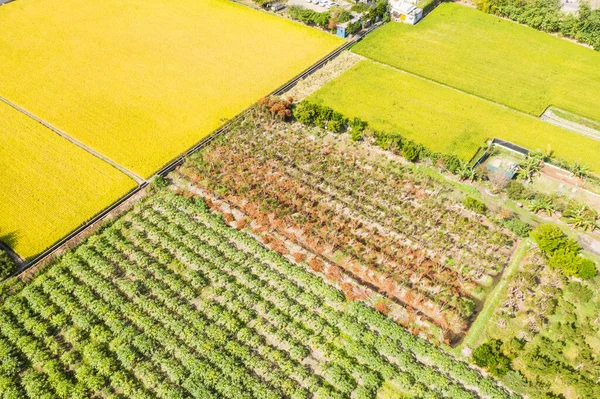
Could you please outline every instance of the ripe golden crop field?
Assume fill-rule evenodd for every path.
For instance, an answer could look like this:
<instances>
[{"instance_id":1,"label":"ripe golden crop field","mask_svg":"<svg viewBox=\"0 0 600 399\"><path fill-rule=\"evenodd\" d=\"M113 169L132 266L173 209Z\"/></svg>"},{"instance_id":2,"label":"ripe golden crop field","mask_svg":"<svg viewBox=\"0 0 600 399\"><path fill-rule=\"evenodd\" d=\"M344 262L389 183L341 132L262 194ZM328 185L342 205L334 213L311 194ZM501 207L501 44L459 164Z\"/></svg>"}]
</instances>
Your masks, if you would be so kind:
<instances>
[{"instance_id":1,"label":"ripe golden crop field","mask_svg":"<svg viewBox=\"0 0 600 399\"><path fill-rule=\"evenodd\" d=\"M31 257L41 252L134 187L135 182L116 169L69 142L40 124L4 103L0 102L0 197L0 239L9 245L23 257Z\"/></svg>"},{"instance_id":2,"label":"ripe golden crop field","mask_svg":"<svg viewBox=\"0 0 600 399\"><path fill-rule=\"evenodd\" d=\"M106 0L100 1L64 0L59 3L49 0L14 1L0 8L0 66L0 94L134 172L147 177L246 107L295 76L341 44L342 40L334 36L270 14L250 9L227 0L138 0L134 1Z\"/></svg>"}]
</instances>

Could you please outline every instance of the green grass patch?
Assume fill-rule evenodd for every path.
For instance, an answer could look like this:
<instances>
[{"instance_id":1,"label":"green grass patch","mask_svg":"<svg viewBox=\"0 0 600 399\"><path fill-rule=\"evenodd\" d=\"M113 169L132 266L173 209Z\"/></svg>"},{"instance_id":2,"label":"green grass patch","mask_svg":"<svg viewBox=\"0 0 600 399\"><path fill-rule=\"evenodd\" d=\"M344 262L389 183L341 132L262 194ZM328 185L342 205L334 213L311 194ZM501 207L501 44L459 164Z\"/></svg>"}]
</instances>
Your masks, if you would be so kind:
<instances>
[{"instance_id":1,"label":"green grass patch","mask_svg":"<svg viewBox=\"0 0 600 399\"><path fill-rule=\"evenodd\" d=\"M600 121L600 53L554 36L459 5L443 3L415 27L399 23L391 23L375 31L354 47L353 51L364 56L431 79L536 116L540 116L548 106L553 105L585 117Z\"/></svg>"},{"instance_id":2,"label":"green grass patch","mask_svg":"<svg viewBox=\"0 0 600 399\"><path fill-rule=\"evenodd\" d=\"M509 278L512 275L518 270L519 265L522 261L531 245L531 241L528 239L522 241L514 254L510 264L505 271L501 280L495 287L486 300L484 307L471 327L463 342L455 349L456 354L465 347L475 348L481 341L488 326L489 321L500 302L503 293L506 288Z\"/></svg>"},{"instance_id":3,"label":"green grass patch","mask_svg":"<svg viewBox=\"0 0 600 399\"><path fill-rule=\"evenodd\" d=\"M531 149L553 149L558 157L572 161L577 160L589 165L596 172L600 172L600 142L565 130L540 120L461 92L371 61L362 61L309 97L309 101L328 106L351 118L358 117L368 122L373 128L387 132L398 132L434 151L455 154L468 162L486 140L495 137L501 138Z\"/></svg>"}]
</instances>

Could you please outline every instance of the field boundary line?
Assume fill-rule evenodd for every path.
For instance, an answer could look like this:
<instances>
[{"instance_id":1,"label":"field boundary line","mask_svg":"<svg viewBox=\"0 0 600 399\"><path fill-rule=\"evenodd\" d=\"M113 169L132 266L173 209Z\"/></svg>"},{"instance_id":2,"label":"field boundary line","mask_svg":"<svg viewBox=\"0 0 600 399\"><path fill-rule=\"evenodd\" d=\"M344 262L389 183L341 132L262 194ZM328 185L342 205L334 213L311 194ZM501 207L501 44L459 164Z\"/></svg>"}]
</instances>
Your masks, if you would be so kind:
<instances>
[{"instance_id":1,"label":"field boundary line","mask_svg":"<svg viewBox=\"0 0 600 399\"><path fill-rule=\"evenodd\" d=\"M2 96L0 96L0 100L18 111L49 129L63 138L97 158L109 164L135 181L139 185L143 184L146 180L128 169L100 153L94 150L71 136L47 122Z\"/></svg>"},{"instance_id":2,"label":"field boundary line","mask_svg":"<svg viewBox=\"0 0 600 399\"><path fill-rule=\"evenodd\" d=\"M503 108L509 110L513 111L523 116L550 124L552 123L543 120L541 117L543 113L537 116L512 107L477 95L457 88L433 79L425 77L425 76L396 67L389 64L366 57L365 58L366 60L405 74L437 85L466 95ZM564 130L569 130L567 129L561 128Z\"/></svg>"},{"instance_id":3,"label":"field boundary line","mask_svg":"<svg viewBox=\"0 0 600 399\"><path fill-rule=\"evenodd\" d=\"M149 179L147 180L142 179L138 186L100 212L91 219L84 223L78 228L54 244L29 262L25 261L10 277L18 277L31 268L44 261L49 259L61 248L93 226L102 221L114 210L131 198L147 187L152 179L159 176L165 176L183 163L186 158L205 147L218 137L225 133L239 120L249 113L251 106L202 139L195 145L180 155L164 166ZM383 24L381 22L373 25L366 31L357 36L350 41L348 41L324 57L295 77L269 94L267 96L278 96L282 95L293 87L301 80L309 76L333 59L359 41L366 35ZM0 100L5 102L23 112L19 107L7 101L0 95ZM33 119L43 124L45 123L31 115Z\"/></svg>"}]
</instances>

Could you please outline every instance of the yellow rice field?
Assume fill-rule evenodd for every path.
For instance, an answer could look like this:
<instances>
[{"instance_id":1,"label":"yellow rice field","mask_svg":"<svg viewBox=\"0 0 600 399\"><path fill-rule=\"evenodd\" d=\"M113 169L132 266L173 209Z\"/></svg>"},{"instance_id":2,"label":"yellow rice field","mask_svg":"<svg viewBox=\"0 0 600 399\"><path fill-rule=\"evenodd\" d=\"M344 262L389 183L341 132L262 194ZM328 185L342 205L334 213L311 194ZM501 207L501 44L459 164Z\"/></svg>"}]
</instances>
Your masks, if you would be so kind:
<instances>
[{"instance_id":1,"label":"yellow rice field","mask_svg":"<svg viewBox=\"0 0 600 399\"><path fill-rule=\"evenodd\" d=\"M98 159L49 130L33 120L2 102L0 102L0 224L0 239L9 245L23 257L31 257L44 250L117 199L135 186L135 182L106 163Z\"/></svg>"},{"instance_id":2,"label":"yellow rice field","mask_svg":"<svg viewBox=\"0 0 600 399\"><path fill-rule=\"evenodd\" d=\"M19 0L0 7L0 94L136 173L147 177L234 115L299 73L342 43L339 38L279 17L250 9L226 0L98 0Z\"/></svg>"}]
</instances>

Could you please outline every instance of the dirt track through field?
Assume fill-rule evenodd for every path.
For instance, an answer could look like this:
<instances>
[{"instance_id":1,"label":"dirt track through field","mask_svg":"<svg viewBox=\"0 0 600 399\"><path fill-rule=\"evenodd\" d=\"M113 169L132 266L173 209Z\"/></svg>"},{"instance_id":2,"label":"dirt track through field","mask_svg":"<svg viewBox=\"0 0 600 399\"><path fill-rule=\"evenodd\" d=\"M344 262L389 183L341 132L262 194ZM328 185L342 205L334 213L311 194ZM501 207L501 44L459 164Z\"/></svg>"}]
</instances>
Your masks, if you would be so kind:
<instances>
[{"instance_id":1,"label":"dirt track through field","mask_svg":"<svg viewBox=\"0 0 600 399\"><path fill-rule=\"evenodd\" d=\"M134 180L138 185L144 183L145 179L105 156L97 152L91 148L80 142L64 132L26 110L15 104L9 100L1 96L0 95L0 100L20 112L39 123L70 142L75 145L94 156L109 164Z\"/></svg>"}]
</instances>

